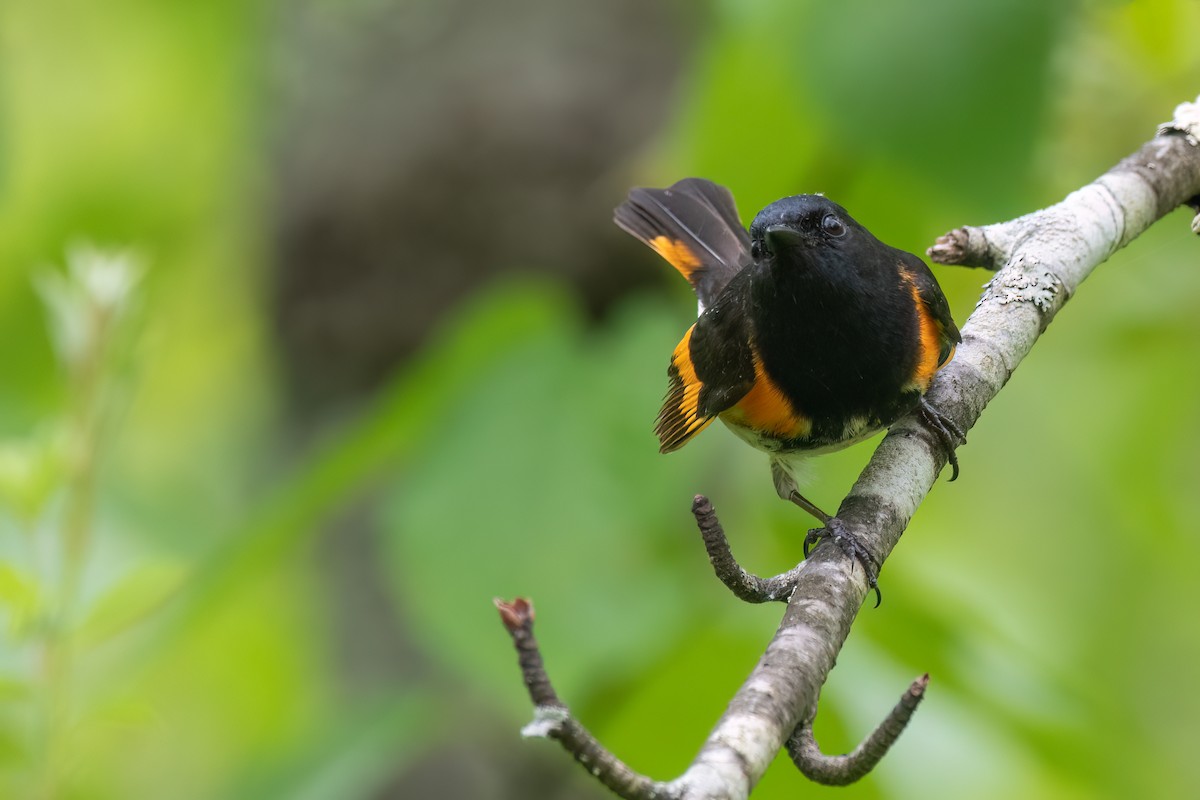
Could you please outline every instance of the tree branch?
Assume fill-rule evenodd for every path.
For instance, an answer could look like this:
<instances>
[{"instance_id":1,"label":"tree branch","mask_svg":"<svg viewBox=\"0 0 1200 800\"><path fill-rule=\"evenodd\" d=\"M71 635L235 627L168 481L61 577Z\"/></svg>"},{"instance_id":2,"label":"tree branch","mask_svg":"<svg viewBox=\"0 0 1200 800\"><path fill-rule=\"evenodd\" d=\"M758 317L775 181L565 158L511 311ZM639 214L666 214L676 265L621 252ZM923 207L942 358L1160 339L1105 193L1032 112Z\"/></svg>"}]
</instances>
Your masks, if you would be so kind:
<instances>
[{"instance_id":1,"label":"tree branch","mask_svg":"<svg viewBox=\"0 0 1200 800\"><path fill-rule=\"evenodd\" d=\"M592 734L572 717L568 708L559 699L544 668L542 656L533 633L534 610L531 602L523 597L507 602L497 598L493 601L513 641L524 680L535 708L534 720L522 729L522 735L528 737L543 737L555 739L604 785L624 800L676 800L679 796L658 783L635 772L609 752Z\"/></svg>"},{"instance_id":2,"label":"tree branch","mask_svg":"<svg viewBox=\"0 0 1200 800\"><path fill-rule=\"evenodd\" d=\"M964 432L969 430L1064 304L1094 268L1174 208L1200 197L1200 99L1177 108L1174 120L1161 127L1159 135L1096 180L1048 208L1001 224L961 228L940 238L928 253L935 262L998 269L962 330L963 340L951 362L938 373L927 399ZM798 739L804 763L829 764L827 757L813 758L807 745L819 693L868 590L863 572L829 542L823 542L800 567L781 576L782 584L764 590L764 581L736 566L710 507L705 512L698 501L694 508L714 569L736 595L759 602L784 585L792 587L784 617L767 649L684 775L664 785L635 774L619 761L590 761L598 746L550 692L546 705L534 695L537 708L551 708L566 721L555 721L548 734L557 737L609 787L626 798L665 797L685 800L746 798L786 741ZM837 517L883 563L946 462L946 452L928 428L912 415L893 425L839 509ZM870 739L854 752L871 749ZM578 738L579 750L567 745Z\"/></svg>"},{"instance_id":3,"label":"tree branch","mask_svg":"<svg viewBox=\"0 0 1200 800\"><path fill-rule=\"evenodd\" d=\"M811 723L798 727L786 745L793 762L804 776L817 783L840 786L855 782L869 773L888 751L902 733L922 699L929 682L929 675L925 674L914 681L884 721L851 753L838 756L827 756L822 753L813 735Z\"/></svg>"},{"instance_id":4,"label":"tree branch","mask_svg":"<svg viewBox=\"0 0 1200 800\"><path fill-rule=\"evenodd\" d=\"M786 601L796 586L796 578L802 566L797 566L787 572L765 579L748 572L737 562L733 556L723 529L708 498L698 494L694 499L692 509L712 566L716 575L738 598L751 603L760 603L774 601Z\"/></svg>"}]
</instances>

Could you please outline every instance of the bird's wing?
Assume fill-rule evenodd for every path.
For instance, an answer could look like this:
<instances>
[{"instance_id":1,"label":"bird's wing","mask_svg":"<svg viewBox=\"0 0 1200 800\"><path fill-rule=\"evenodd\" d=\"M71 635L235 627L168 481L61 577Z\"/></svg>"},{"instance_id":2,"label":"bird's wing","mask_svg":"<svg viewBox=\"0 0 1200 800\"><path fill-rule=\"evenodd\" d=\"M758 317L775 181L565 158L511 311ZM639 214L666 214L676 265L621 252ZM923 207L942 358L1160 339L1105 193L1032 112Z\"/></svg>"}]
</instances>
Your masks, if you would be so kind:
<instances>
[{"instance_id":1,"label":"bird's wing","mask_svg":"<svg viewBox=\"0 0 1200 800\"><path fill-rule=\"evenodd\" d=\"M755 365L741 300L742 294L736 282L688 330L674 351L668 371L668 390L655 425L661 452L670 452L680 448L709 424L717 415L733 406L754 387Z\"/></svg>"}]
</instances>

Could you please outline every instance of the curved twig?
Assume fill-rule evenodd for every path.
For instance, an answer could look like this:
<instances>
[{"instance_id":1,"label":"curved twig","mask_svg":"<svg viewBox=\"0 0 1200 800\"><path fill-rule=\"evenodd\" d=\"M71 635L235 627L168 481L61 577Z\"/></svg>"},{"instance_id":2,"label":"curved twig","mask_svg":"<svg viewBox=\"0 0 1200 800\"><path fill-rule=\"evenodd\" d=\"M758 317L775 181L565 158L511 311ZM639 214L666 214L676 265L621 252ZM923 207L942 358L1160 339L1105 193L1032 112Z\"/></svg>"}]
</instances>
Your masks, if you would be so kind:
<instances>
[{"instance_id":1,"label":"curved twig","mask_svg":"<svg viewBox=\"0 0 1200 800\"><path fill-rule=\"evenodd\" d=\"M545 670L540 650L533 632L534 612L532 603L527 598L517 598L510 602L495 598L494 603L516 649L523 678L535 708L533 720L521 730L523 736L556 739L571 755L603 784L624 800L677 800L679 795L664 785L635 772L604 747L588 730L572 717L568 708L558 697Z\"/></svg>"},{"instance_id":2,"label":"curved twig","mask_svg":"<svg viewBox=\"0 0 1200 800\"><path fill-rule=\"evenodd\" d=\"M734 595L746 602L757 603L787 600L795 588L800 566L770 578L763 578L746 571L733 556L723 529L708 498L697 494L693 502L692 509L710 561L716 575Z\"/></svg>"},{"instance_id":3,"label":"curved twig","mask_svg":"<svg viewBox=\"0 0 1200 800\"><path fill-rule=\"evenodd\" d=\"M839 786L850 784L862 778L876 766L902 733L922 699L929 682L929 675L925 674L914 681L888 715L872 733L849 754L833 756L823 755L813 735L811 723L799 726L787 743L787 750L795 765L804 776L817 783Z\"/></svg>"}]
</instances>

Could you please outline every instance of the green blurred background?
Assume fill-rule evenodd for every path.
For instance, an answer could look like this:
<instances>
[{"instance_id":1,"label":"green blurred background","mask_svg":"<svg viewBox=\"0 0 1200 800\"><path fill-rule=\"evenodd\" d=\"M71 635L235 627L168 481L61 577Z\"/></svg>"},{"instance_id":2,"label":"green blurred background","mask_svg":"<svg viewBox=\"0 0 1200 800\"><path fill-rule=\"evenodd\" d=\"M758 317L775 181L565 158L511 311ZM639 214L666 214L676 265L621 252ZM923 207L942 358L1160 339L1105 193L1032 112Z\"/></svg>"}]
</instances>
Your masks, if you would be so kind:
<instances>
[{"instance_id":1,"label":"green blurred background","mask_svg":"<svg viewBox=\"0 0 1200 800\"><path fill-rule=\"evenodd\" d=\"M659 457L651 430L668 356L695 310L686 285L608 220L627 188L702 174L732 187L745 218L780 195L823 190L888 242L917 252L958 224L1000 221L1056 201L1134 149L1200 88L1200 6L1193 0L876 3L412 0L175 3L47 1L0 4L0 797L11 798L598 798L607 796L552 743L518 738L531 713L492 597L532 596L543 650L560 692L580 718L633 767L663 780L682 772L772 634L782 608L740 605L712 577L687 510L696 491L712 496L743 563L765 574L794 565L806 520L775 498L764 458L715 428L675 457ZM811 786L783 759L769 771L754 797L1006 798L1183 797L1200 781L1200 631L1194 606L1200 511L1200 246L1177 211L1096 272L971 433L956 484L938 483L883 572L884 606L863 612L823 695L816 735L831 753L851 748L920 672L933 675L928 698L892 754L862 784L840 791ZM817 462L808 496L835 507L871 451L865 445ZM938 269L958 321L972 310L984 273Z\"/></svg>"}]
</instances>

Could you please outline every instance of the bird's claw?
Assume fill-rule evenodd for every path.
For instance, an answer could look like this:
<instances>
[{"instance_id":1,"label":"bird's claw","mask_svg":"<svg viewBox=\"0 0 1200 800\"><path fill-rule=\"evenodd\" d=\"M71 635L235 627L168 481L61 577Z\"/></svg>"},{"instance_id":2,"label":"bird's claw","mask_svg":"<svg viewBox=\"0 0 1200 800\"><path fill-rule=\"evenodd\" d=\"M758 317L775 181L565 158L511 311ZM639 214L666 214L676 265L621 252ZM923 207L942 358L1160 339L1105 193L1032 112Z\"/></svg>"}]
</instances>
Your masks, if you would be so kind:
<instances>
[{"instance_id":1,"label":"bird's claw","mask_svg":"<svg viewBox=\"0 0 1200 800\"><path fill-rule=\"evenodd\" d=\"M956 453L956 447L967 442L965 435L955 422L932 406L925 397L921 397L919 407L920 416L924 424L933 432L946 452L948 464L952 467L952 474L948 481L953 482L959 475L959 464Z\"/></svg>"},{"instance_id":2,"label":"bird's claw","mask_svg":"<svg viewBox=\"0 0 1200 800\"><path fill-rule=\"evenodd\" d=\"M828 538L846 555L863 566L866 576L868 587L876 593L876 609L881 603L881 594L877 580L880 569L879 563L858 536L850 532L842 522L834 516L825 521L825 527L808 530L803 545L804 556L808 557L810 549L822 540Z\"/></svg>"}]
</instances>

